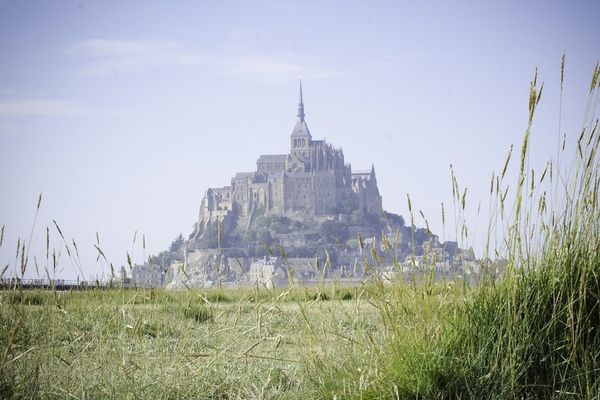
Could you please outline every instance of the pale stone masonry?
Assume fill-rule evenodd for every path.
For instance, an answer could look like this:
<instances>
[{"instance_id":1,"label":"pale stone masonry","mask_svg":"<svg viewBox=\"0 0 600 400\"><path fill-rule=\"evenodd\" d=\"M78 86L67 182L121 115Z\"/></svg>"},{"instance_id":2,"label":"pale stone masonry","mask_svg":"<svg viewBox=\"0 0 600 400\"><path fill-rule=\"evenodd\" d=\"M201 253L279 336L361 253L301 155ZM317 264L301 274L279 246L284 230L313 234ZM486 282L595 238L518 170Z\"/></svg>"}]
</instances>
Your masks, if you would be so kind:
<instances>
[{"instance_id":1,"label":"pale stone masonry","mask_svg":"<svg viewBox=\"0 0 600 400\"><path fill-rule=\"evenodd\" d=\"M253 213L258 209L268 214L311 216L333 215L344 202L351 201L362 211L372 213L382 213L382 199L379 193L374 165L370 171L353 173L350 164L345 163L343 151L322 140L313 140L305 119L302 86L300 82L300 98L297 115L298 119L290 136L290 150L288 154L262 155L258 158L256 170L251 172L239 172L232 178L229 186L208 189L203 198L200 209L197 233L201 233L208 222L216 219L220 220L233 213L240 217L251 219Z\"/></svg>"},{"instance_id":2,"label":"pale stone masonry","mask_svg":"<svg viewBox=\"0 0 600 400\"><path fill-rule=\"evenodd\" d=\"M161 266L154 264L146 264L144 265L134 265L132 269L131 276L132 282L136 287L151 288L155 288L162 287L163 283L164 275ZM122 273L125 279L126 275L124 268L122 268Z\"/></svg>"}]
</instances>

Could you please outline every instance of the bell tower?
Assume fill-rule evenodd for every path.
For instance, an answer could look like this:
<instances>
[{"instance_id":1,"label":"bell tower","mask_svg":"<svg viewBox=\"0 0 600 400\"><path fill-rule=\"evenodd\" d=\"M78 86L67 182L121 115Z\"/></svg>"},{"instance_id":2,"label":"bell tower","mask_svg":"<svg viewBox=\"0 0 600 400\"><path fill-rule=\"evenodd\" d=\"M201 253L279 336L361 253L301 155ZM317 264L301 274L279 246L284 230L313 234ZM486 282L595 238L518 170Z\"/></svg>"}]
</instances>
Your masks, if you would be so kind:
<instances>
[{"instance_id":1,"label":"bell tower","mask_svg":"<svg viewBox=\"0 0 600 400\"><path fill-rule=\"evenodd\" d=\"M299 101L298 108L298 113L297 115L298 119L291 135L291 155L307 159L310 157L311 135L305 120L305 117L302 88L302 82L300 81Z\"/></svg>"}]
</instances>

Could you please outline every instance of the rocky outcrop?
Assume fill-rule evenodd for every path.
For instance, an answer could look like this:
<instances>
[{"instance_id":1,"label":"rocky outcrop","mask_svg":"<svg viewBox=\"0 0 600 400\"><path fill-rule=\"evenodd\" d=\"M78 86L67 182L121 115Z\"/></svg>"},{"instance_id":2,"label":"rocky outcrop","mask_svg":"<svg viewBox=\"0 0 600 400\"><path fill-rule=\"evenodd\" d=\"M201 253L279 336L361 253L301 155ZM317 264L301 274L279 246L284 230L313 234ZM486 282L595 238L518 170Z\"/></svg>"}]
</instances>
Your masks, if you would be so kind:
<instances>
[{"instance_id":1,"label":"rocky outcrop","mask_svg":"<svg viewBox=\"0 0 600 400\"><path fill-rule=\"evenodd\" d=\"M216 249L199 249L186 254L185 261L171 264L172 276L171 282L167 284L166 289L200 288L212 286L214 277L212 271L218 271L217 266L221 265L220 257Z\"/></svg>"}]
</instances>

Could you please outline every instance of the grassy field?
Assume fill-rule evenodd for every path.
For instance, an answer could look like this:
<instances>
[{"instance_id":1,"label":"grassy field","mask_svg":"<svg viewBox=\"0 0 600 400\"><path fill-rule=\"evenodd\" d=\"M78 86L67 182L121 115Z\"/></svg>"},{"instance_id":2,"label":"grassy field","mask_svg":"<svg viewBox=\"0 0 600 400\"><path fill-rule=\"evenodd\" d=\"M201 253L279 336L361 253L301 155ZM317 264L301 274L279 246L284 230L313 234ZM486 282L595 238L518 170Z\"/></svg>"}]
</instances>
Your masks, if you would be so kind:
<instances>
[{"instance_id":1,"label":"grassy field","mask_svg":"<svg viewBox=\"0 0 600 400\"><path fill-rule=\"evenodd\" d=\"M6 292L2 295L1 332L5 347L10 344L10 350L4 353L1 391L6 397L85 398L307 398L321 397L354 398L411 393L424 393L430 390L431 383L426 374L435 358L430 357L441 332L454 320L462 301L461 290L451 284L431 287L427 292L404 286L385 287L373 283L357 288L324 291L299 289L270 291L242 290L173 293L150 290L121 290L62 293L42 292Z\"/></svg>"},{"instance_id":2,"label":"grassy field","mask_svg":"<svg viewBox=\"0 0 600 400\"><path fill-rule=\"evenodd\" d=\"M331 398L536 399L600 399L600 168L599 157L600 131L595 115L600 99L600 66L595 66L584 122L571 163L565 166L557 158L536 174L528 168L529 137L534 114L542 92L536 76L531 83L528 125L517 161L518 180L510 185L504 181L511 154L501 172L492 176L490 188L490 231L502 230L495 246L486 246L483 267L495 271L493 259L502 258L506 266L501 279L483 279L474 288L458 282L432 282L384 284L376 278L356 288L331 287L218 291L97 290L71 293L22 291L18 288L0 292L0 398L156 398L244 399L249 398ZM461 215L465 208L465 192L452 177L455 213ZM459 225L457 231L461 242L468 232ZM28 260L23 254L21 268L23 274Z\"/></svg>"}]
</instances>

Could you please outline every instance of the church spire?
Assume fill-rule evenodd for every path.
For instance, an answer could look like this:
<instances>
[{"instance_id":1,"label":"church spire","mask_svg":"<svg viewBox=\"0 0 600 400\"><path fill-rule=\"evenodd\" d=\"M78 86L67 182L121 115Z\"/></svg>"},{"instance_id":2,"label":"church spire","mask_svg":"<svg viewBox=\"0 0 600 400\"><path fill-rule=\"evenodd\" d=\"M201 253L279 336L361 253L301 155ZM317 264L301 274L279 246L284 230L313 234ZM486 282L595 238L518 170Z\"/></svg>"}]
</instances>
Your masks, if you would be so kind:
<instances>
[{"instance_id":1,"label":"church spire","mask_svg":"<svg viewBox=\"0 0 600 400\"><path fill-rule=\"evenodd\" d=\"M291 135L299 140L292 140L292 148L302 147L304 152L310 145L311 135L305 120L304 105L303 101L302 84L300 79L299 86L299 91L298 118L294 128Z\"/></svg>"},{"instance_id":2,"label":"church spire","mask_svg":"<svg viewBox=\"0 0 600 400\"><path fill-rule=\"evenodd\" d=\"M298 116L301 122L304 122L304 117L305 117L303 100L302 87L302 81L300 80L299 100L298 111Z\"/></svg>"}]
</instances>

